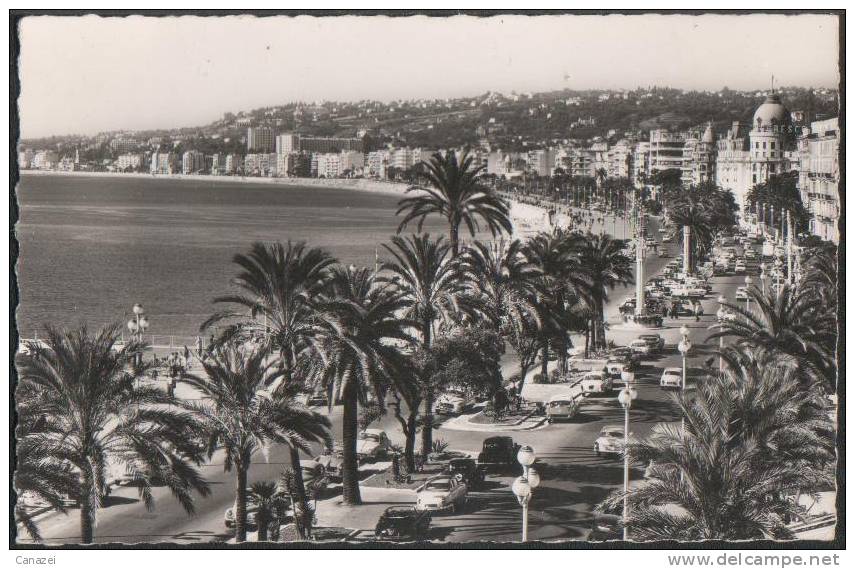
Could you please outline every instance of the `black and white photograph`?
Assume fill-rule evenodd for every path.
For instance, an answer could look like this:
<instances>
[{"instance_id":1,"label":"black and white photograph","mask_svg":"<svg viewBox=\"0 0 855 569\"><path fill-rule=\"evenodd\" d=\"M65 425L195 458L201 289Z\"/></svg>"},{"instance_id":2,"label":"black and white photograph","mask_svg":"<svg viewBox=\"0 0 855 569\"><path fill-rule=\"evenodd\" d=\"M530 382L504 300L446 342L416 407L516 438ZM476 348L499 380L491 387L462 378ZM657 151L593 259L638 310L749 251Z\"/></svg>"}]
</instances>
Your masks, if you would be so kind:
<instances>
[{"instance_id":1,"label":"black and white photograph","mask_svg":"<svg viewBox=\"0 0 855 569\"><path fill-rule=\"evenodd\" d=\"M117 548L328 549L579 548L728 548L844 548L844 286L845 12L807 10L731 12L413 11L349 12L10 11L9 505L10 549Z\"/></svg>"}]
</instances>

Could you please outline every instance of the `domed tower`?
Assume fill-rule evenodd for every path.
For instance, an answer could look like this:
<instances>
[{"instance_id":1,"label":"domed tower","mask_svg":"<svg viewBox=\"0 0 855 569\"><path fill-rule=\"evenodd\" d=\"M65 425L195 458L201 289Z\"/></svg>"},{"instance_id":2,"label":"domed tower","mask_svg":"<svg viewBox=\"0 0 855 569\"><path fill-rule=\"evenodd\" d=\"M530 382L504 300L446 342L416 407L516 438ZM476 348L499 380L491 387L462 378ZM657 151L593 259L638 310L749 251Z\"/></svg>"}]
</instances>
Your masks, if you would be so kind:
<instances>
[{"instance_id":1,"label":"domed tower","mask_svg":"<svg viewBox=\"0 0 855 569\"><path fill-rule=\"evenodd\" d=\"M749 134L750 148L750 160L752 164L752 184L763 183L771 174L779 174L784 171L785 159L785 153L791 127L790 114L787 108L783 104L779 95L771 93L755 112L752 123L752 128Z\"/></svg>"}]
</instances>

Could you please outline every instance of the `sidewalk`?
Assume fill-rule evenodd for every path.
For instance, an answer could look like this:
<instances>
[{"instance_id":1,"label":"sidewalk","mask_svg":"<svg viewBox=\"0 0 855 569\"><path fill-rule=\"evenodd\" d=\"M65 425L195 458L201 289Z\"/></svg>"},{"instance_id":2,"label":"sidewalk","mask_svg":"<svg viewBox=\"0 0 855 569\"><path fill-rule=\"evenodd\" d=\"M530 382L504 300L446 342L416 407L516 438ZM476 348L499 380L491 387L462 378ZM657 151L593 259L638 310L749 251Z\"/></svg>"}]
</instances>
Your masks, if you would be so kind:
<instances>
[{"instance_id":1,"label":"sidewalk","mask_svg":"<svg viewBox=\"0 0 855 569\"><path fill-rule=\"evenodd\" d=\"M345 527L357 530L373 530L378 520L387 507L398 504L414 504L416 500L416 494L414 490L359 486L363 504L358 506L349 506L344 504L340 495L317 503L316 518L318 527Z\"/></svg>"}]
</instances>

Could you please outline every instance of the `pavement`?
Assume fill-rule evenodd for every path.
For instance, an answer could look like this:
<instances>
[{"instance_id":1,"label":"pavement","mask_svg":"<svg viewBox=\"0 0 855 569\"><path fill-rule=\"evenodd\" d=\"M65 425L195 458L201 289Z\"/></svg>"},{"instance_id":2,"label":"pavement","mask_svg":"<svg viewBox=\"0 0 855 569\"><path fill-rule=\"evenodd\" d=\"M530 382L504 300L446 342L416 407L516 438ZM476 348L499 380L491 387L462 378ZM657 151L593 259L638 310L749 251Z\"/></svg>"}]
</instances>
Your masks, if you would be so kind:
<instances>
[{"instance_id":1,"label":"pavement","mask_svg":"<svg viewBox=\"0 0 855 569\"><path fill-rule=\"evenodd\" d=\"M595 456L592 445L603 425L623 424L623 412L615 397L602 397L585 406L577 422L537 425L511 433L516 443L532 445L538 457L537 468L542 480L530 503L529 538L533 540L585 540L590 530L593 508L612 491L622 486L623 467L619 459ZM211 486L212 496L197 501L195 517L188 516L164 488L154 488L155 511L147 512L135 488L117 488L98 513L96 543L168 542L182 544L230 540L234 534L223 526L223 512L234 503L235 473L223 471L222 456L217 455L202 469ZM679 328L686 324L693 347L687 359L689 384L703 374L704 361L713 354L718 342L706 342L718 308L716 300L722 293L732 302L736 288L744 283L744 276L713 277L713 291L702 302L706 315L697 323L692 317L666 321L659 331L667 343L662 355L644 361L636 374L637 397L630 412L631 430L635 437L645 437L657 423L680 421L670 395L658 387L662 367L680 367L681 358L675 347L680 338ZM489 474L482 489L471 493L467 508L460 514L434 516L430 539L447 542L496 541L516 541L520 538L521 509L509 488L518 471ZM334 487L331 494L318 502L318 523L323 526L339 526L367 532L373 528L381 512L390 505L416 501L413 491L362 486L363 506L345 506ZM448 419L436 431L433 437L447 441L451 448L478 453L485 438L499 429L472 428L471 416ZM65 516L52 511L42 517L40 526L48 544L71 543L79 540L79 513L73 509ZM261 454L255 456L249 474L249 484L258 480L276 480L289 462L286 448L273 447L265 460ZM609 323L608 338L626 346L640 332L621 328L618 307L625 296L633 294L633 287L620 287L611 293L606 312ZM403 445L404 439L397 420L389 412L371 426L385 430L393 443ZM654 257L645 260L646 279L655 274L671 259ZM342 424L341 407L335 407L330 415L336 439L341 440ZM506 377L518 369L512 350L502 358L501 364ZM642 480L643 471L632 469L631 480ZM177 395L191 399L194 393L182 391L179 383ZM815 534L819 529L807 526L802 537ZM668 248L675 255L677 246L669 243Z\"/></svg>"}]
</instances>

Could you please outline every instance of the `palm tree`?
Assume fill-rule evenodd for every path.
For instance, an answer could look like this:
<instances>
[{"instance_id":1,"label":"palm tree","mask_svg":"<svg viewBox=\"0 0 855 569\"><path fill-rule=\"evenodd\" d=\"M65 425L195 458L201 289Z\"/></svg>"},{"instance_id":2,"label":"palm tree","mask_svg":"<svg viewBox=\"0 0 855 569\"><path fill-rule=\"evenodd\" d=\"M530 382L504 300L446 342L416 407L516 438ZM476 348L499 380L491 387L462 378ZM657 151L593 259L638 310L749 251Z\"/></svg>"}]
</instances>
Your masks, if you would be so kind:
<instances>
[{"instance_id":1,"label":"palm tree","mask_svg":"<svg viewBox=\"0 0 855 569\"><path fill-rule=\"evenodd\" d=\"M461 318L461 311L473 313L472 308L466 306L467 283L465 279L466 275L460 264L451 258L449 245L440 238L433 240L429 234L403 238L399 236L392 237L392 246L384 244L384 248L392 255L392 260L383 264L383 270L389 273L380 280L393 284L401 294L404 305L403 316L416 323L421 335L421 348L426 351L430 351L435 325L439 322L450 323ZM432 445L432 417L433 395L429 390L424 396L425 425L422 430L422 453L426 458Z\"/></svg>"},{"instance_id":2,"label":"palm tree","mask_svg":"<svg viewBox=\"0 0 855 569\"><path fill-rule=\"evenodd\" d=\"M112 465L122 466L138 485L141 498L149 511L155 507L151 486L157 481L166 485L188 514L194 514L193 491L206 497L211 491L197 469L203 457L198 444L199 426L191 415L179 409L173 398L157 388L142 386L136 381L145 371L145 366L134 364L145 346L139 342L118 345L119 327L106 327L92 336L85 326L76 330L62 331L47 326L43 346L33 346L31 354L24 357L19 368L18 402L27 417L27 432L22 445L24 467L18 480L24 489L35 487L51 500L65 492L80 504L81 541L87 544L93 542L96 515L108 490L107 473ZM33 463L54 470L50 472L31 473Z\"/></svg>"},{"instance_id":3,"label":"palm tree","mask_svg":"<svg viewBox=\"0 0 855 569\"><path fill-rule=\"evenodd\" d=\"M309 375L327 388L331 406L339 395L344 407L342 427L343 455L342 475L343 495L346 504L361 504L357 461L358 407L367 405L367 393L373 392L378 402L384 398L389 376L395 375L401 359L398 349L416 342L405 329L414 323L400 317L407 305L402 293L387 283L379 281L370 269L336 266L332 272L332 295L324 308L335 322L318 343L318 349L314 360L320 363Z\"/></svg>"},{"instance_id":4,"label":"palm tree","mask_svg":"<svg viewBox=\"0 0 855 569\"><path fill-rule=\"evenodd\" d=\"M820 432L828 429L829 419L820 412L804 413L810 406L797 379L795 367L786 362L778 366L765 359L763 364L715 375L698 384L696 396L686 393L674 398L685 418L685 429L669 424L658 424L646 440L628 447L632 460L645 464L651 462L648 481L632 489L627 496L629 510L628 527L631 538L639 541L663 539L694 541L709 539L790 539L794 536L787 526L789 519L804 517L804 509L786 496L786 491L810 492L832 483L833 476L811 452L811 446L821 439ZM604 509L619 509L625 495L618 491L603 503ZM834 456L831 442L827 455Z\"/></svg>"},{"instance_id":5,"label":"palm tree","mask_svg":"<svg viewBox=\"0 0 855 569\"><path fill-rule=\"evenodd\" d=\"M249 492L252 496L256 506L257 542L263 542L268 540L270 524L280 522L276 512L281 510L284 499L278 487L274 482L266 481L260 481L252 484L249 489Z\"/></svg>"},{"instance_id":6,"label":"palm tree","mask_svg":"<svg viewBox=\"0 0 855 569\"><path fill-rule=\"evenodd\" d=\"M569 310L575 306L574 300L587 288L583 272L578 268L573 254L575 241L573 235L557 228L551 233L541 232L526 243L525 253L530 262L539 270L540 277L535 288L536 294L535 306L537 306L541 324L539 333L541 345L541 374L546 377L549 357L549 341L558 341L562 362L567 353L569 329L564 326L570 322Z\"/></svg>"},{"instance_id":7,"label":"palm tree","mask_svg":"<svg viewBox=\"0 0 855 569\"><path fill-rule=\"evenodd\" d=\"M287 384L276 385L284 372L268 355L265 350L253 350L245 344L241 346L228 341L202 362L203 374L186 376L185 381L202 395L201 401L188 403L186 407L194 413L207 438L207 452L209 459L220 448L225 454L224 467L226 471L236 470L235 528L237 542L246 540L246 505L247 479L252 457L258 451L266 452L272 444L285 445L289 450L309 452L311 443L332 444L328 431L331 425L327 417L299 405L294 398L300 387Z\"/></svg>"},{"instance_id":8,"label":"palm tree","mask_svg":"<svg viewBox=\"0 0 855 569\"><path fill-rule=\"evenodd\" d=\"M422 174L428 185L408 187L407 192L421 192L417 195L401 199L397 214L406 213L398 228L399 234L412 221L418 221L418 232L421 232L425 219L428 215L437 214L446 219L449 225L449 241L453 258L459 254L459 232L461 224L465 225L473 238L480 229L479 217L494 236L504 231L512 233L509 205L491 189L483 185L479 177L485 167L475 165L472 157L465 150L459 157L454 151L447 151L444 155L437 151L430 160L422 163Z\"/></svg>"},{"instance_id":9,"label":"palm tree","mask_svg":"<svg viewBox=\"0 0 855 569\"><path fill-rule=\"evenodd\" d=\"M778 291L770 290L765 293L755 287L748 290L751 307L750 311L744 307L731 304L724 304L736 316L717 325L718 330L710 336L710 340L722 337L735 338L736 344L749 346L758 350L792 356L800 363L803 378L810 380L824 380L833 391L836 387L836 380L834 354L836 339L836 317L817 304L815 296L809 288L791 287L785 284Z\"/></svg>"},{"instance_id":10,"label":"palm tree","mask_svg":"<svg viewBox=\"0 0 855 569\"><path fill-rule=\"evenodd\" d=\"M211 316L202 326L203 330L222 325L221 339L261 340L267 351L278 353L283 370L282 383L289 386L293 383L303 385L305 378L295 376L296 365L309 351L328 326L319 307L325 299L329 288L331 268L337 261L324 250L317 248L308 248L305 243L288 241L285 245L278 243L268 245L258 242L253 243L248 254L236 254L233 260L241 269L233 282L239 292L215 298L213 303L230 305ZM299 452L292 446L290 460L295 472L299 493L304 494Z\"/></svg>"},{"instance_id":11,"label":"palm tree","mask_svg":"<svg viewBox=\"0 0 855 569\"><path fill-rule=\"evenodd\" d=\"M626 241L618 240L607 234L595 235L589 233L575 237L572 247L576 256L577 264L585 279L585 291L583 296L590 300L593 317L593 324L591 328L591 344L594 350L606 349L604 317L604 305L608 298L608 291L621 284L626 285L633 283L632 261L624 253Z\"/></svg>"}]
</instances>

